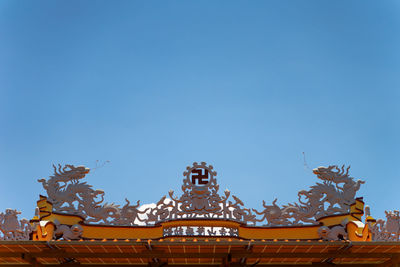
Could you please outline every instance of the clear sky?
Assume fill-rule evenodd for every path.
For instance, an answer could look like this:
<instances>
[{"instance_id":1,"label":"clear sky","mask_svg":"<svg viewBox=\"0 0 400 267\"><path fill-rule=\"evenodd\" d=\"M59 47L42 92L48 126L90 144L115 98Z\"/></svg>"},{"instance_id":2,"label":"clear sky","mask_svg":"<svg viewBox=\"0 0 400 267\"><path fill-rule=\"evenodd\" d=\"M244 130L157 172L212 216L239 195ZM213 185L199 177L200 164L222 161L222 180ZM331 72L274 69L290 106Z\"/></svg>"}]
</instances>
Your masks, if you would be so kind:
<instances>
[{"instance_id":1,"label":"clear sky","mask_svg":"<svg viewBox=\"0 0 400 267\"><path fill-rule=\"evenodd\" d=\"M351 176L367 181L358 193L370 205L373 217L384 217L384 210L400 209L399 189L400 185L399 151L400 147L400 2L396 0L376 1L130 1L26 1L2 0L0 7L0 212L9 207L21 210L24 217L31 218L38 195L45 193L37 179L51 176L53 163L83 165L92 168L99 162L111 161L90 173L85 180L96 188L105 190L106 201L124 204L124 198L145 203L156 202L172 188L179 194L185 167L195 161L205 161L215 166L222 191L226 188L242 199L247 207L260 209L263 199L270 203L277 196L279 205L297 201L297 192L314 184L318 179L304 166L303 151L310 169L321 165L340 164L351 165Z\"/></svg>"}]
</instances>

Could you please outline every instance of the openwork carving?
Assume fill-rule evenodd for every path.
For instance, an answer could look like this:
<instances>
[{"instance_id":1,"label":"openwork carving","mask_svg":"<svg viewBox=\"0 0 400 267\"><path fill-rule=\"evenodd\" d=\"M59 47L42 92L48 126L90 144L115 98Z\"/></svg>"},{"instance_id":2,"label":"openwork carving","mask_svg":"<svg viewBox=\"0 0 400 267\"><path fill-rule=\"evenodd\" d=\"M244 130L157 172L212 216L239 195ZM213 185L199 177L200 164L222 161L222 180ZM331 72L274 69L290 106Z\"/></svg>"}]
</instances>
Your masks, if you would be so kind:
<instances>
[{"instance_id":1,"label":"openwork carving","mask_svg":"<svg viewBox=\"0 0 400 267\"><path fill-rule=\"evenodd\" d=\"M375 222L368 222L369 226L372 233L372 241L400 241L400 213L397 209L393 211L385 211L386 217L386 221L382 219L379 219ZM366 207L366 213L369 217L369 207Z\"/></svg>"},{"instance_id":2,"label":"openwork carving","mask_svg":"<svg viewBox=\"0 0 400 267\"><path fill-rule=\"evenodd\" d=\"M79 180L83 179L87 173L89 173L90 169L83 166L76 167L72 165L65 165L63 168L59 163L58 168L53 164L54 171L54 175L47 180L43 179L39 179L38 182L41 182L48 195L48 199L53 205L53 209L56 211L75 212L76 208L73 202L80 202L79 194L94 194L94 190L93 190L91 185L87 185L86 182L80 182Z\"/></svg>"},{"instance_id":3,"label":"openwork carving","mask_svg":"<svg viewBox=\"0 0 400 267\"><path fill-rule=\"evenodd\" d=\"M113 222L114 224L119 225L135 225L135 222L145 222L139 216L139 214L145 214L148 210L140 211L138 209L140 206L140 201L138 200L136 204L137 205L130 205L130 201L127 199L125 199L126 203L119 211L119 215Z\"/></svg>"},{"instance_id":4,"label":"openwork carving","mask_svg":"<svg viewBox=\"0 0 400 267\"><path fill-rule=\"evenodd\" d=\"M87 222L102 222L107 224L111 222L107 218L118 219L120 216L120 210L118 205L105 203L103 205L104 197L104 191L100 190L94 190L92 186L80 181L91 170L83 166L65 165L63 168L59 163L58 169L53 164L54 171L54 175L47 180L43 179L37 181L41 182L48 195L48 199L53 205L53 210L57 212L65 212L79 215L85 218Z\"/></svg>"},{"instance_id":5,"label":"openwork carving","mask_svg":"<svg viewBox=\"0 0 400 267\"><path fill-rule=\"evenodd\" d=\"M183 194L178 198L174 196L174 191L169 191L169 196L171 200L167 200L165 196L158 202L156 206L148 211L145 222L151 224L163 221L175 219L213 218L225 219L242 222L248 224L255 224L257 218L250 209L244 208L243 202L237 197L233 195L232 197L234 201L229 200L230 194L229 190L224 190L224 196L218 195L219 186L215 178L217 174L213 169L213 166L207 165L204 161L199 164L196 161L192 166L188 166L185 172L183 173L184 177L182 188Z\"/></svg>"},{"instance_id":6,"label":"openwork carving","mask_svg":"<svg viewBox=\"0 0 400 267\"><path fill-rule=\"evenodd\" d=\"M360 189L360 185L366 182L359 180L355 181L348 173L350 166L344 171L344 164L341 169L337 166L333 165L328 167L320 167L313 169L313 173L316 174L319 179L323 181L322 183L317 183L308 190L302 190L298 192L298 203L289 204L279 207L276 203L276 198L271 205L267 205L263 201L264 210L260 212L254 209L252 210L263 217L259 221L267 220L267 226L282 225L296 225L306 223L315 223L317 219L328 215L348 213L350 211L350 207L355 201L356 192Z\"/></svg>"},{"instance_id":7,"label":"openwork carving","mask_svg":"<svg viewBox=\"0 0 400 267\"><path fill-rule=\"evenodd\" d=\"M356 193L364 182L360 180L356 181L348 175L349 167L345 170L343 165L341 169L336 166L320 167L312 170L323 183L317 183L308 190L301 190L298 194L298 203L289 204L279 207L276 198L270 206L263 201L264 210L249 209L244 207L244 203L236 196L232 195L229 190L225 190L221 196L219 192L219 186L216 179L217 174L210 164L194 162L192 166L188 166L183 174L182 196L175 196L173 191L169 191L169 198L163 196L153 207L141 210L139 200L133 206L128 199L122 208L114 203L104 203L104 190L94 190L91 185L81 181L89 171L87 167L69 165L54 167L54 175L47 180L43 179L38 180L47 192L49 201L53 203L54 211L80 215L85 218L86 223L98 223L120 225L136 225L140 224L151 225L170 220L183 219L222 219L234 221L249 225L254 225L258 222L270 226L286 226L304 224L317 224L317 219L327 215L349 213L350 205L354 203Z\"/></svg>"},{"instance_id":8,"label":"openwork carving","mask_svg":"<svg viewBox=\"0 0 400 267\"><path fill-rule=\"evenodd\" d=\"M255 223L255 216L250 210L243 207L244 205L242 201L237 197L233 195L234 202L229 200L230 193L229 189L224 191L224 196L218 195L219 186L216 181L215 177L217 174L211 165L207 166L204 161L199 164L195 162L192 167L187 166L187 170L182 174L185 176L182 187L183 194L179 199L174 197L174 191L170 191L169 195L173 202L171 211L175 211L166 219L179 218L220 218L249 223Z\"/></svg>"},{"instance_id":9,"label":"openwork carving","mask_svg":"<svg viewBox=\"0 0 400 267\"><path fill-rule=\"evenodd\" d=\"M18 210L6 209L5 213L1 212L0 215L0 240L29 240L30 233L32 232L32 228L28 220L24 218L18 221L18 214L22 214Z\"/></svg>"}]
</instances>

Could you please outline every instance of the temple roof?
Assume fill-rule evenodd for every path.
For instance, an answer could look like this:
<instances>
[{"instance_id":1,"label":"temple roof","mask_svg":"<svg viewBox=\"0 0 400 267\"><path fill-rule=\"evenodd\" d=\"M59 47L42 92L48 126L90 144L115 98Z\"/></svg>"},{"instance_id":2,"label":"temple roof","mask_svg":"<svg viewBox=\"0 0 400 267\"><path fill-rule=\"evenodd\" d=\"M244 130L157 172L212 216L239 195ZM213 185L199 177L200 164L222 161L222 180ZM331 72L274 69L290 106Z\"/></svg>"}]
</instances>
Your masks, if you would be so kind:
<instances>
[{"instance_id":1,"label":"temple roof","mask_svg":"<svg viewBox=\"0 0 400 267\"><path fill-rule=\"evenodd\" d=\"M363 181L354 179L348 175L349 168L333 166L319 167L313 170L320 181L306 190L298 191L298 202L279 206L275 198L270 205L263 201L263 211L245 207L242 201L227 190L220 194L213 167L204 162L187 167L183 175L182 195L176 196L172 191L150 207L141 210L139 200L135 204L129 201L122 207L116 204L104 202L104 190L95 189L82 180L89 171L87 167L70 165L54 167L54 175L47 180L40 179L48 194L39 197L34 218L18 220L19 211L10 209L0 215L0 265L28 265L32 266L81 265L94 266L125 265L152 266L159 267L167 265L180 266L246 266L265 265L269 266L320 265L362 266L371 265L391 266L400 262L400 211L386 212L388 222L373 219L362 197L357 197L356 193Z\"/></svg>"},{"instance_id":2,"label":"temple roof","mask_svg":"<svg viewBox=\"0 0 400 267\"><path fill-rule=\"evenodd\" d=\"M46 266L67 264L96 265L148 265L160 266L167 265L215 265L232 266L236 265L247 266L255 264L273 266L297 265L325 263L331 263L344 266L362 266L396 262L400 257L400 242L358 242L336 241L329 242L309 241L253 241L233 239L199 239L175 238L177 239L153 240L132 240L118 241L114 240L92 241L0 241L0 264L14 265L27 264L46 265Z\"/></svg>"}]
</instances>

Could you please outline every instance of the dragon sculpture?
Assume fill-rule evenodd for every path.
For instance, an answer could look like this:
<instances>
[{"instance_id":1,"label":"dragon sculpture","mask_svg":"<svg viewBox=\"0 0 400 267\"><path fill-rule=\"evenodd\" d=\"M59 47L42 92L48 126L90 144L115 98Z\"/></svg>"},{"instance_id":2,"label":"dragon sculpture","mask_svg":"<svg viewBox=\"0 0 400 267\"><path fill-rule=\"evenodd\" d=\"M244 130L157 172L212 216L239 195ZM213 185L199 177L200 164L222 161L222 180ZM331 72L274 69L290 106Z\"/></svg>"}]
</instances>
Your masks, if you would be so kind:
<instances>
[{"instance_id":1,"label":"dragon sculpture","mask_svg":"<svg viewBox=\"0 0 400 267\"><path fill-rule=\"evenodd\" d=\"M74 206L74 202L80 202L80 197L79 199L78 194L82 194L88 191L92 190L90 185L88 185L85 183L79 182L79 180L84 178L87 173L89 173L90 169L82 166L65 165L63 168L59 163L58 168L53 164L54 174L48 180L44 179L39 179L38 182L42 183L43 187L46 191L48 196L48 200L53 204L53 208L55 211L76 212L76 207Z\"/></svg>"},{"instance_id":2,"label":"dragon sculpture","mask_svg":"<svg viewBox=\"0 0 400 267\"><path fill-rule=\"evenodd\" d=\"M359 180L356 181L348 175L350 166L345 170L344 164L341 168L335 165L327 167L319 167L312 170L322 182L315 185L311 186L309 190L301 190L298 194L298 203L283 205L281 209L276 203L277 200L275 199L272 206L266 205L263 201L264 210L260 212L253 209L258 215L263 215L262 219L257 221L267 220L269 226L285 225L296 225L306 223L316 223L316 219L329 215L345 213L349 212L351 203L352 205L355 201L356 192L360 189L360 185L366 182ZM325 209L326 204L328 204Z\"/></svg>"},{"instance_id":3,"label":"dragon sculpture","mask_svg":"<svg viewBox=\"0 0 400 267\"><path fill-rule=\"evenodd\" d=\"M82 193L78 193L81 198L79 200L78 212L86 218L86 222L90 223L93 222L95 223L101 221L105 224L109 224L110 222L107 218L119 219L121 214L120 213L119 205L115 205L114 203L107 203L101 204L104 200L104 191L100 190L88 190ZM100 194L101 200L95 201L98 195Z\"/></svg>"},{"instance_id":4,"label":"dragon sculpture","mask_svg":"<svg viewBox=\"0 0 400 267\"><path fill-rule=\"evenodd\" d=\"M317 219L327 215L347 213L354 202L356 193L364 182L360 180L356 181L348 175L349 168L333 166L316 168L312 171L323 182L318 182L307 190L298 191L298 203L290 203L281 207L277 205L277 199L273 200L272 205L268 205L263 201L264 211L259 211L245 208L243 202L237 197L233 195L230 201L231 194L229 190L225 190L223 195L218 194L219 186L215 178L217 174L211 165L207 165L205 162L195 163L191 166L187 166L184 176L182 188L183 194L179 197L174 197L174 191L169 191L169 199L165 195L154 205L141 211L139 201L133 206L126 198L126 204L122 207L113 203L104 203L104 190L94 190L91 185L81 181L90 170L84 166L58 165L58 168L53 165L54 173L48 180L42 179L38 180L47 192L49 201L53 203L53 209L58 212L77 214L85 218L87 223L98 223L120 225L154 224L164 221L177 219L208 218L224 219L236 221L250 225L254 225L258 222L266 221L268 226L315 224ZM196 180L200 184L195 184ZM257 219L257 215L262 217Z\"/></svg>"},{"instance_id":5,"label":"dragon sculpture","mask_svg":"<svg viewBox=\"0 0 400 267\"><path fill-rule=\"evenodd\" d=\"M39 179L38 182L42 183L43 187L46 191L48 196L48 200L53 204L53 210L57 212L65 212L79 215L86 219L86 222L99 222L101 221L106 224L111 222L107 219L111 217L114 221L120 219L120 210L118 205L105 203L103 205L104 197L104 191L100 190L94 190L92 186L80 181L82 179L89 173L90 169L83 166L65 165L63 168L59 163L58 168L53 165L54 173L48 180L44 179Z\"/></svg>"}]
</instances>

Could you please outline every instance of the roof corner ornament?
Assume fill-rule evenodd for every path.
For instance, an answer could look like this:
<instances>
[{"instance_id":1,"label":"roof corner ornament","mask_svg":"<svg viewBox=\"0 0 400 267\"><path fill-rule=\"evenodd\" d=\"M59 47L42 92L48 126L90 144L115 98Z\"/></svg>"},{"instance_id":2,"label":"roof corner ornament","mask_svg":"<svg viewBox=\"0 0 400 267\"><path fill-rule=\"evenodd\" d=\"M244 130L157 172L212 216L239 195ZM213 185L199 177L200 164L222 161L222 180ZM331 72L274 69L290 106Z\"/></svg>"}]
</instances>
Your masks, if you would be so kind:
<instances>
[{"instance_id":1,"label":"roof corner ornament","mask_svg":"<svg viewBox=\"0 0 400 267\"><path fill-rule=\"evenodd\" d=\"M32 227L27 219L24 218L18 221L18 216L21 212L11 209L6 209L5 213L1 212L0 215L0 240L30 240L30 234L32 231Z\"/></svg>"},{"instance_id":2,"label":"roof corner ornament","mask_svg":"<svg viewBox=\"0 0 400 267\"><path fill-rule=\"evenodd\" d=\"M367 214L367 221L372 233L372 241L400 241L400 213L397 209L393 211L385 211L386 221L382 219L375 220ZM368 208L368 212L369 214L369 206Z\"/></svg>"}]
</instances>

